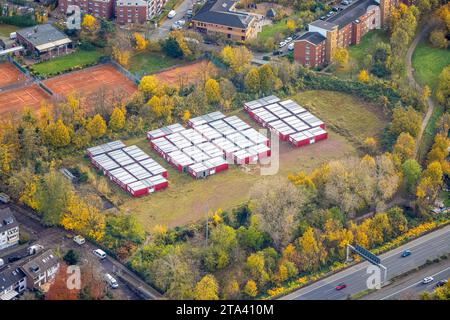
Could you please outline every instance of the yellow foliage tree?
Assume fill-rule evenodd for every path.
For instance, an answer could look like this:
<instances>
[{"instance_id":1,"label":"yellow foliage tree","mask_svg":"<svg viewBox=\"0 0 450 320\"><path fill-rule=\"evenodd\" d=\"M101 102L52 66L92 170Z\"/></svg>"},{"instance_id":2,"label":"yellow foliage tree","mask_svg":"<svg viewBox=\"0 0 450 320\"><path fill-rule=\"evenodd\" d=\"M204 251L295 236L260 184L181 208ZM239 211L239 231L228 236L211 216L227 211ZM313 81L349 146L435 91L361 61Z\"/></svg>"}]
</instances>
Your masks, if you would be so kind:
<instances>
[{"instance_id":1,"label":"yellow foliage tree","mask_svg":"<svg viewBox=\"0 0 450 320\"><path fill-rule=\"evenodd\" d=\"M364 70L361 70L358 76L358 80L361 82L366 83L369 81L369 74L367 70L363 69Z\"/></svg>"},{"instance_id":2,"label":"yellow foliage tree","mask_svg":"<svg viewBox=\"0 0 450 320\"><path fill-rule=\"evenodd\" d=\"M217 281L213 275L205 275L196 285L194 289L194 299L197 300L218 300L219 298L218 294L219 288Z\"/></svg>"},{"instance_id":3,"label":"yellow foliage tree","mask_svg":"<svg viewBox=\"0 0 450 320\"><path fill-rule=\"evenodd\" d=\"M332 60L336 63L337 63L339 67L344 67L348 62L349 57L349 53L347 49L345 48L336 48L333 54Z\"/></svg>"},{"instance_id":4,"label":"yellow foliage tree","mask_svg":"<svg viewBox=\"0 0 450 320\"><path fill-rule=\"evenodd\" d=\"M290 19L289 18L286 24L286 26L291 33L293 33L294 32L296 28L296 24L294 20Z\"/></svg>"},{"instance_id":5,"label":"yellow foliage tree","mask_svg":"<svg viewBox=\"0 0 450 320\"><path fill-rule=\"evenodd\" d=\"M142 51L146 49L148 45L148 41L142 36L142 34L136 32L133 34L135 45L135 49L138 51Z\"/></svg>"},{"instance_id":6,"label":"yellow foliage tree","mask_svg":"<svg viewBox=\"0 0 450 320\"><path fill-rule=\"evenodd\" d=\"M185 123L190 119L191 115L189 110L185 110L183 114L182 119L183 123Z\"/></svg>"},{"instance_id":7,"label":"yellow foliage tree","mask_svg":"<svg viewBox=\"0 0 450 320\"><path fill-rule=\"evenodd\" d=\"M46 139L52 146L57 147L62 147L67 146L70 142L71 141L70 132L69 128L63 123L61 119L60 119L55 123L53 123L48 126L46 131L45 133Z\"/></svg>"},{"instance_id":8,"label":"yellow foliage tree","mask_svg":"<svg viewBox=\"0 0 450 320\"><path fill-rule=\"evenodd\" d=\"M248 280L244 288L244 293L248 296L252 298L256 297L258 293L257 286L254 280Z\"/></svg>"},{"instance_id":9,"label":"yellow foliage tree","mask_svg":"<svg viewBox=\"0 0 450 320\"><path fill-rule=\"evenodd\" d=\"M144 76L140 81L138 89L142 92L149 95L160 95L160 83L158 79L154 76Z\"/></svg>"},{"instance_id":10,"label":"yellow foliage tree","mask_svg":"<svg viewBox=\"0 0 450 320\"><path fill-rule=\"evenodd\" d=\"M219 102L221 98L220 93L220 89L219 84L216 80L212 79L208 79L205 84L205 94L207 101L211 104L215 104Z\"/></svg>"},{"instance_id":11,"label":"yellow foliage tree","mask_svg":"<svg viewBox=\"0 0 450 320\"><path fill-rule=\"evenodd\" d=\"M82 28L83 28L88 31L91 32L95 31L98 27L98 23L96 18L93 16L89 14L85 14L82 21Z\"/></svg>"},{"instance_id":12,"label":"yellow foliage tree","mask_svg":"<svg viewBox=\"0 0 450 320\"><path fill-rule=\"evenodd\" d=\"M402 163L406 160L414 157L416 147L416 143L414 139L409 133L404 132L399 135L399 136L393 148L393 151L394 155L398 156Z\"/></svg>"},{"instance_id":13,"label":"yellow foliage tree","mask_svg":"<svg viewBox=\"0 0 450 320\"><path fill-rule=\"evenodd\" d=\"M102 117L101 115L97 114L87 123L86 129L93 138L98 138L102 137L106 133L107 127L106 123Z\"/></svg>"},{"instance_id":14,"label":"yellow foliage tree","mask_svg":"<svg viewBox=\"0 0 450 320\"><path fill-rule=\"evenodd\" d=\"M114 46L112 49L112 55L115 60L121 65L124 67L128 67L129 63L130 53L128 50L124 49L119 49L119 48Z\"/></svg>"},{"instance_id":15,"label":"yellow foliage tree","mask_svg":"<svg viewBox=\"0 0 450 320\"><path fill-rule=\"evenodd\" d=\"M109 122L109 126L112 131L119 131L123 129L125 125L125 113L121 108L115 107L111 115Z\"/></svg>"}]
</instances>

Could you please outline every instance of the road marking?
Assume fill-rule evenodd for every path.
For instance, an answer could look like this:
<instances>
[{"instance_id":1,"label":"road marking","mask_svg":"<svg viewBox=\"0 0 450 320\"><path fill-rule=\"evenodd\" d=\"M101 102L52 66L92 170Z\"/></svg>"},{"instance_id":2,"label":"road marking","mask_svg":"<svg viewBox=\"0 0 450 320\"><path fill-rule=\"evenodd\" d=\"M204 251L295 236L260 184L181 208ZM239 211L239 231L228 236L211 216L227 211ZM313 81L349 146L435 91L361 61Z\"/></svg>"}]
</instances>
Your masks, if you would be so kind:
<instances>
[{"instance_id":1,"label":"road marking","mask_svg":"<svg viewBox=\"0 0 450 320\"><path fill-rule=\"evenodd\" d=\"M406 290L412 287L422 283L422 281L418 281L420 282L417 282L396 292L389 295L379 300L384 300ZM441 273L442 273L450 269L450 267L445 268L447 269L442 270L435 274L431 275L433 278ZM432 285L427 285L426 288Z\"/></svg>"},{"instance_id":2,"label":"road marking","mask_svg":"<svg viewBox=\"0 0 450 320\"><path fill-rule=\"evenodd\" d=\"M320 280L316 284L323 282L323 284L313 288L314 284L298 289L298 291L303 291L302 293L298 293L294 292L289 295L283 297L280 299L295 299L314 291L350 275L359 271L365 268L369 264L367 261L363 261L351 267L336 274ZM409 243L407 243L391 251L387 252L380 256L383 260L399 254L407 248L410 250L427 242L431 240L449 232L450 226L448 226L413 240ZM341 276L334 279L327 280L331 278L336 275L341 275ZM311 286L310 290L306 289Z\"/></svg>"}]
</instances>

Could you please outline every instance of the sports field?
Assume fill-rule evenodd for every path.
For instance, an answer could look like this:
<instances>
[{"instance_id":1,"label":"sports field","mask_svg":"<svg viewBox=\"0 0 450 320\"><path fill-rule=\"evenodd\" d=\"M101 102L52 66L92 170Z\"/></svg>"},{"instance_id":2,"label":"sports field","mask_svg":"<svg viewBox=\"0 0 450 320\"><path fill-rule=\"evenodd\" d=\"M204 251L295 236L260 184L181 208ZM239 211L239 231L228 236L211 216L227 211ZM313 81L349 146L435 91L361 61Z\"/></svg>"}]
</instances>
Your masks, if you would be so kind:
<instances>
[{"instance_id":1,"label":"sports field","mask_svg":"<svg viewBox=\"0 0 450 320\"><path fill-rule=\"evenodd\" d=\"M37 109L41 106L41 101L45 100L50 99L49 95L37 85L30 85L32 86L27 86L16 89L0 92L0 114L11 113L19 111L25 107L28 107L33 109Z\"/></svg>"},{"instance_id":2,"label":"sports field","mask_svg":"<svg viewBox=\"0 0 450 320\"><path fill-rule=\"evenodd\" d=\"M26 80L27 79L25 75L12 64L8 62L2 62L4 63L0 63L0 88L13 84L22 82Z\"/></svg>"},{"instance_id":3,"label":"sports field","mask_svg":"<svg viewBox=\"0 0 450 320\"><path fill-rule=\"evenodd\" d=\"M211 63L207 60L202 60L197 62L196 62L177 67L170 69L154 74L161 82L171 85L182 85L193 84L200 81L204 78L208 78L216 75L218 71L216 67ZM208 74L210 76L205 76Z\"/></svg>"},{"instance_id":4,"label":"sports field","mask_svg":"<svg viewBox=\"0 0 450 320\"><path fill-rule=\"evenodd\" d=\"M130 80L121 73L110 64L103 64L96 66L65 74L60 76L54 77L44 81L44 84L56 94L64 96L74 92L86 97L103 89L107 91L107 95L111 96L115 94L123 94L123 96L129 97L137 90L137 86Z\"/></svg>"}]
</instances>

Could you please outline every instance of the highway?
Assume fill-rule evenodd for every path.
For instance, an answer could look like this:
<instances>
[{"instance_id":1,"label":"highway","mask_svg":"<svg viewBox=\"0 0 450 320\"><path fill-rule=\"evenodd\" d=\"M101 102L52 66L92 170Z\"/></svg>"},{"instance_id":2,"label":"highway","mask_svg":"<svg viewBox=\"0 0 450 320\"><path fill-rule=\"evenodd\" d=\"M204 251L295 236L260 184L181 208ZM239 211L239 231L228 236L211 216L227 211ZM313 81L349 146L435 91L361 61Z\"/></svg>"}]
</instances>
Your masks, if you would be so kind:
<instances>
[{"instance_id":1,"label":"highway","mask_svg":"<svg viewBox=\"0 0 450 320\"><path fill-rule=\"evenodd\" d=\"M450 252L450 226L445 227L414 240L398 248L388 252L380 256L382 264L387 267L388 271L387 280L391 279L399 275L425 264L428 259L431 260L442 255ZM308 286L295 291L292 293L281 298L283 300L339 300L346 299L350 296L363 291L367 289L366 282L369 276L367 273L368 262L363 262L330 276ZM411 250L412 254L404 258L400 257L402 251L407 249ZM339 291L334 288L340 283L345 283L348 287Z\"/></svg>"}]
</instances>

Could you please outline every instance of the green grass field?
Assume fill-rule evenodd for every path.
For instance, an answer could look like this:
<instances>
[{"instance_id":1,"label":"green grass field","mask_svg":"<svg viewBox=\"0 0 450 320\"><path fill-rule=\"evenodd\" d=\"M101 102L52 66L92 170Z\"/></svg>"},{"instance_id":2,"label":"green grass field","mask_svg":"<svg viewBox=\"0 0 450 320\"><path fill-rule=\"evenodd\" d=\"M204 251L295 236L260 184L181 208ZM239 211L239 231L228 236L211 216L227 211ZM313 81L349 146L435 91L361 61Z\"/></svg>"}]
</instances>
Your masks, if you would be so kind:
<instances>
[{"instance_id":1,"label":"green grass field","mask_svg":"<svg viewBox=\"0 0 450 320\"><path fill-rule=\"evenodd\" d=\"M171 58L159 53L145 51L134 55L130 59L130 71L133 73L137 73L143 75L153 73L163 69L171 67L175 65L183 63L183 61L181 60Z\"/></svg>"},{"instance_id":2,"label":"green grass field","mask_svg":"<svg viewBox=\"0 0 450 320\"><path fill-rule=\"evenodd\" d=\"M388 42L388 36L384 30L372 30L362 37L361 42L357 45L350 46L348 50L351 58L355 60L360 66L367 55L371 53L375 46L379 42Z\"/></svg>"},{"instance_id":3,"label":"green grass field","mask_svg":"<svg viewBox=\"0 0 450 320\"><path fill-rule=\"evenodd\" d=\"M419 43L413 55L412 60L413 67L415 70L415 76L418 82L422 85L427 85L434 90L436 88L439 75L442 70L445 67L450 64L450 50L433 48L429 46L427 42L423 41Z\"/></svg>"},{"instance_id":4,"label":"green grass field","mask_svg":"<svg viewBox=\"0 0 450 320\"><path fill-rule=\"evenodd\" d=\"M262 42L267 41L268 38L273 37L277 34L283 34L288 30L287 25L287 19L284 19L277 22L272 25L266 25L262 27L262 31L257 36L259 40L264 41Z\"/></svg>"},{"instance_id":5,"label":"green grass field","mask_svg":"<svg viewBox=\"0 0 450 320\"><path fill-rule=\"evenodd\" d=\"M10 35L10 33L14 32L18 29L20 29L16 26L3 24L0 24L0 36L5 37L9 37Z\"/></svg>"},{"instance_id":6,"label":"green grass field","mask_svg":"<svg viewBox=\"0 0 450 320\"><path fill-rule=\"evenodd\" d=\"M359 140L368 135L377 135L381 133L386 123L376 107L351 96L340 93L321 91L308 91L298 94L293 98L305 105L324 120L329 126L330 135L328 140L303 148L293 148L290 144L283 142L279 145L280 163L279 169L275 176L261 176L258 168L254 166L243 168L232 165L229 170L210 177L205 180L195 180L186 174L182 174L171 167L163 159L150 149L145 137L124 141L128 145L136 144L149 154L169 171L169 177L170 185L168 189L145 197L134 199L114 185L110 183L111 188L115 191L115 201L120 204L120 209L137 217L147 231L157 224L166 225L172 227L186 224L204 218L206 210L215 210L219 208L229 210L247 201L249 197L249 190L256 184L264 179L273 179L278 176L285 177L290 173L297 172L302 170L309 171L328 160L345 158L359 154L354 142L348 139L346 135L355 135ZM253 126L259 128L243 111L233 112Z\"/></svg>"},{"instance_id":7,"label":"green grass field","mask_svg":"<svg viewBox=\"0 0 450 320\"><path fill-rule=\"evenodd\" d=\"M40 63L33 65L33 70L35 74L46 77L60 73L71 69L76 67L80 67L88 65L95 64L104 54L100 51L85 51L79 50L75 52L64 56L59 57Z\"/></svg>"}]
</instances>

